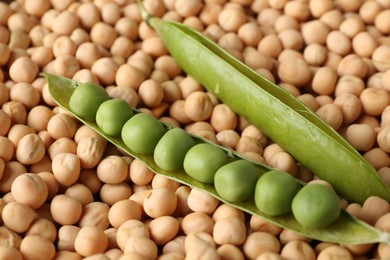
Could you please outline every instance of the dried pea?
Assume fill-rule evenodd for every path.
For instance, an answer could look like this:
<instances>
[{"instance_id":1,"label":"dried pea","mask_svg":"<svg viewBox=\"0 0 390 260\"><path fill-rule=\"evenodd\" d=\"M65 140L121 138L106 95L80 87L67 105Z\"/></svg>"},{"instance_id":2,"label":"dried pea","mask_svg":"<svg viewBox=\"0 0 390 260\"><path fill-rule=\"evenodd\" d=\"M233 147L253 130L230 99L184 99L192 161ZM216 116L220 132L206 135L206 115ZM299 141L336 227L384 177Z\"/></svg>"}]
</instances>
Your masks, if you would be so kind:
<instances>
[{"instance_id":1,"label":"dried pea","mask_svg":"<svg viewBox=\"0 0 390 260\"><path fill-rule=\"evenodd\" d=\"M11 190L12 196L15 200L15 201L31 207L32 209L36 209L42 206L46 200L48 196L48 188L43 179L39 175L31 173L27 173L19 176L15 178L14 182L12 183Z\"/></svg>"}]
</instances>

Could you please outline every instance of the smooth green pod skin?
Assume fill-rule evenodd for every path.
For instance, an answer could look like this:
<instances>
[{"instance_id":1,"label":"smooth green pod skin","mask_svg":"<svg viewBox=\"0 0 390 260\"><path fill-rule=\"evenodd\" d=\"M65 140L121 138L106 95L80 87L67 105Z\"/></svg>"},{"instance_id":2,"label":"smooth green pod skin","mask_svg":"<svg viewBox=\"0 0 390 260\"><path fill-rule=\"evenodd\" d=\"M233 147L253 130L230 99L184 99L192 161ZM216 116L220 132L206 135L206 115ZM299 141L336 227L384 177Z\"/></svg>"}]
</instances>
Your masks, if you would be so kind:
<instances>
[{"instance_id":1,"label":"smooth green pod skin","mask_svg":"<svg viewBox=\"0 0 390 260\"><path fill-rule=\"evenodd\" d=\"M325 229L317 229L305 227L298 223L292 214L289 214L275 217L267 215L258 210L253 200L232 203L227 201L218 194L212 184L205 184L195 180L188 175L182 170L171 172L161 170L155 163L152 155L144 155L137 153L126 146L121 138L107 135L99 128L95 122L82 119L70 110L69 103L70 98L75 89L79 86L79 83L67 78L48 73L42 73L47 80L50 93L54 101L61 107L67 111L84 124L93 129L107 140L129 155L138 159L145 163L150 169L156 173L183 184L202 190L223 202L250 214L255 215L283 228L288 229L316 240L345 244L367 244L381 242L386 243L390 243L390 233L379 230L353 217L343 209L338 219L332 224ZM253 164L260 175L272 170L269 166L259 163L253 162ZM218 146L227 152L229 160L246 159L234 151ZM208 143L215 145L204 139L195 135L191 135L197 143ZM162 123L167 130L173 127L169 125ZM139 112L134 109L135 113Z\"/></svg>"},{"instance_id":2,"label":"smooth green pod skin","mask_svg":"<svg viewBox=\"0 0 390 260\"><path fill-rule=\"evenodd\" d=\"M230 202L241 202L247 200L254 195L254 191L257 180L259 176L258 175L254 166L251 162L244 160L239 160L228 163L219 168L215 174L214 181L214 186L217 192L221 197Z\"/></svg>"},{"instance_id":3,"label":"smooth green pod skin","mask_svg":"<svg viewBox=\"0 0 390 260\"><path fill-rule=\"evenodd\" d=\"M297 180L289 174L285 172L275 170L266 173L260 177L256 184L254 201L258 209L268 215L272 216L276 216L286 214L291 212L292 201L294 197L299 190L300 186Z\"/></svg>"},{"instance_id":4,"label":"smooth green pod skin","mask_svg":"<svg viewBox=\"0 0 390 260\"><path fill-rule=\"evenodd\" d=\"M186 173L193 178L204 183L214 183L214 176L217 170L225 164L227 163L227 156L225 152L220 148L207 143L202 143L196 145L189 150L186 155L184 159L183 166Z\"/></svg>"},{"instance_id":5,"label":"smooth green pod skin","mask_svg":"<svg viewBox=\"0 0 390 260\"><path fill-rule=\"evenodd\" d=\"M346 140L305 105L286 91L268 80L232 56L211 40L195 30L178 22L163 20L157 17L150 17L144 10L143 15L148 24L155 29L163 41L165 46L184 71L214 94L238 114L244 117L271 139L277 143L318 176L332 185L338 193L349 201L363 204L366 199L371 196L379 196L390 202L390 189L372 166Z\"/></svg>"},{"instance_id":6,"label":"smooth green pod skin","mask_svg":"<svg viewBox=\"0 0 390 260\"><path fill-rule=\"evenodd\" d=\"M127 102L122 99L111 99L102 103L99 107L96 114L96 121L97 125L101 128L103 132L111 136L120 136L123 125L134 115L133 111L131 107Z\"/></svg>"},{"instance_id":7,"label":"smooth green pod skin","mask_svg":"<svg viewBox=\"0 0 390 260\"><path fill-rule=\"evenodd\" d=\"M121 132L121 136L124 143L127 147L137 153L145 155L146 154L152 154L158 142L165 132L163 125L157 119L152 116L148 114L143 113L139 113L130 118L124 125Z\"/></svg>"},{"instance_id":8,"label":"smooth green pod skin","mask_svg":"<svg viewBox=\"0 0 390 260\"><path fill-rule=\"evenodd\" d=\"M195 145L195 142L189 134L183 130L179 128L174 128L167 131L157 144L154 151L154 160L157 166L164 170L169 171L176 171L183 168L183 164L184 158L188 150Z\"/></svg>"},{"instance_id":9,"label":"smooth green pod skin","mask_svg":"<svg viewBox=\"0 0 390 260\"><path fill-rule=\"evenodd\" d=\"M292 202L292 211L294 216L298 222L307 227L319 229L324 228L333 223L339 216L341 211L340 202L339 198L333 189L320 184L307 184L297 193Z\"/></svg>"},{"instance_id":10,"label":"smooth green pod skin","mask_svg":"<svg viewBox=\"0 0 390 260\"><path fill-rule=\"evenodd\" d=\"M72 111L78 116L86 120L91 121L95 120L96 113L99 107L103 102L108 100L109 96L103 87L95 83L83 83L78 86L75 90L70 98L69 102L69 106Z\"/></svg>"}]
</instances>

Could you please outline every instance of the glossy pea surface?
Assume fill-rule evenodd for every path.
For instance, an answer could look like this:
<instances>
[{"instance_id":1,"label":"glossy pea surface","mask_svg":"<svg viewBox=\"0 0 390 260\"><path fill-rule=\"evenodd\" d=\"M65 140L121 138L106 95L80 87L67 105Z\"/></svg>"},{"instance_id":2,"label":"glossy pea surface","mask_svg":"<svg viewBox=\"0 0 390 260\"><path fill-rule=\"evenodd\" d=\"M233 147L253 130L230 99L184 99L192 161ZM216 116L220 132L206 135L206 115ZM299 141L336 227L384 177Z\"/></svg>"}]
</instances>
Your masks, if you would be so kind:
<instances>
[{"instance_id":1,"label":"glossy pea surface","mask_svg":"<svg viewBox=\"0 0 390 260\"><path fill-rule=\"evenodd\" d=\"M102 103L99 107L96 114L96 121L97 125L101 128L103 132L111 136L119 136L121 132L123 126L134 114L132 109L128 103L122 99L111 99Z\"/></svg>"},{"instance_id":2,"label":"glossy pea surface","mask_svg":"<svg viewBox=\"0 0 390 260\"><path fill-rule=\"evenodd\" d=\"M109 95L108 94L103 87L95 83L83 83L78 86L74 91L71 96L69 102L69 106L72 111L78 116L86 120L94 121L98 109L101 104L109 99Z\"/></svg>"},{"instance_id":3,"label":"glossy pea surface","mask_svg":"<svg viewBox=\"0 0 390 260\"><path fill-rule=\"evenodd\" d=\"M139 113L130 118L124 125L121 132L121 136L124 143L127 147L137 153L145 155L146 154L151 155L160 139L164 134L165 130L162 124L154 117L148 114L144 113Z\"/></svg>"},{"instance_id":4,"label":"glossy pea surface","mask_svg":"<svg viewBox=\"0 0 390 260\"><path fill-rule=\"evenodd\" d=\"M183 130L179 128L173 128L164 134L164 135L157 144L154 153L154 160L158 167L164 170L171 171L175 171L181 169L183 165L184 158L187 152L191 147L195 145L195 142L190 135Z\"/></svg>"},{"instance_id":5,"label":"glossy pea surface","mask_svg":"<svg viewBox=\"0 0 390 260\"><path fill-rule=\"evenodd\" d=\"M185 156L183 165L186 173L193 178L199 181L206 183L214 183L214 176L217 170L222 166L227 163L227 156L224 151L220 148L210 144L206 143L196 145L189 150Z\"/></svg>"},{"instance_id":6,"label":"glossy pea surface","mask_svg":"<svg viewBox=\"0 0 390 260\"><path fill-rule=\"evenodd\" d=\"M339 198L333 189L320 184L307 184L297 193L293 200L292 205L292 211L294 216L298 222L304 226L311 228L325 228L336 220L339 216L341 211Z\"/></svg>"},{"instance_id":7,"label":"glossy pea surface","mask_svg":"<svg viewBox=\"0 0 390 260\"><path fill-rule=\"evenodd\" d=\"M258 177L256 170L253 164L248 161L242 159L226 164L218 169L215 175L214 180L214 185L217 192L222 198L230 202L237 202L244 201L248 199L253 196L255 187Z\"/></svg>"},{"instance_id":8,"label":"glossy pea surface","mask_svg":"<svg viewBox=\"0 0 390 260\"><path fill-rule=\"evenodd\" d=\"M298 181L293 177L289 174L281 171L274 170L266 173L260 177L256 184L255 193L255 203L257 208L261 211L271 216L276 216L286 214L291 212L291 207L292 201L297 192L299 188Z\"/></svg>"}]
</instances>

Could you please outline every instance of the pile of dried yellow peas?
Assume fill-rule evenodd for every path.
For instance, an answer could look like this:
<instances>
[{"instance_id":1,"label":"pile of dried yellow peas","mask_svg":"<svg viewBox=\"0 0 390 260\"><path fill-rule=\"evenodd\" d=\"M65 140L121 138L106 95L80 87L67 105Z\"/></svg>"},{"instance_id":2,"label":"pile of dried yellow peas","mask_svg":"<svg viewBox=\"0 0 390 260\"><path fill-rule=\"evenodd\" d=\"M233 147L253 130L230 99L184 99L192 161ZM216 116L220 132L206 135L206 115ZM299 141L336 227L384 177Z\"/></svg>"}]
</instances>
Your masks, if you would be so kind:
<instances>
[{"instance_id":1,"label":"pile of dried yellow peas","mask_svg":"<svg viewBox=\"0 0 390 260\"><path fill-rule=\"evenodd\" d=\"M141 161L126 154L56 104L50 94L46 79L39 73L47 72L82 82L96 82L103 86L111 98L121 98L140 111L154 116L161 121L180 127L191 133L233 150L250 159L287 172L305 182L327 183L317 177L283 149L182 70L175 59L169 54L160 37L142 18L138 3L134 0L18 0L0 3L0 259L254 259L258 260L283 259L390 259L390 245L383 243L348 245L315 240L276 225L223 203L203 191L186 186L153 172ZM300 100L343 136L373 166L390 186L390 0L144 0L145 8L151 15L180 22L201 32L244 63ZM361 205L340 198L342 207L350 214L380 230L390 232L390 203L382 198L371 196Z\"/></svg>"}]
</instances>

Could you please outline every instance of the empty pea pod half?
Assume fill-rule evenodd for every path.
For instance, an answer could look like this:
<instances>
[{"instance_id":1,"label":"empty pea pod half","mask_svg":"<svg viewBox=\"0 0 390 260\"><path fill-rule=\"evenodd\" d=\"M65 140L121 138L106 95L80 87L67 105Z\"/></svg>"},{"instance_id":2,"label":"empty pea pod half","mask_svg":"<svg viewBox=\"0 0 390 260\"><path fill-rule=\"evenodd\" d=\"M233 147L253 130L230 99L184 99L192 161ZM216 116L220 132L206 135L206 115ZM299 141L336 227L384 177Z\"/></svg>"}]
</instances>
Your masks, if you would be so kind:
<instances>
[{"instance_id":1,"label":"empty pea pod half","mask_svg":"<svg viewBox=\"0 0 390 260\"><path fill-rule=\"evenodd\" d=\"M213 183L203 182L197 180L193 178L184 171L183 167L175 171L164 170L156 164L153 154L147 153L137 153L126 146L121 137L106 134L98 125L95 121L86 120L78 116L70 110L69 101L73 92L80 85L76 82L66 78L47 73L43 73L48 82L49 90L55 102L82 122L96 131L113 144L120 148L131 156L140 159L154 172L181 183L199 189L208 193L225 203L242 210L252 215L256 215L284 228L289 229L308 237L321 241L325 241L346 244L361 244L383 242L390 243L390 234L381 231L353 217L343 210L335 221L325 228L312 228L304 226L297 221L291 213L275 216L265 214L256 207L253 196L242 201L232 202L223 198L217 191ZM261 176L273 169L265 165L247 160L234 151L216 145L200 137L189 134L196 144L206 143L221 149L226 153L228 163L243 160L252 163L258 176ZM176 127L160 122L165 129L166 133ZM132 109L135 115L140 113L136 109ZM302 188L305 184L297 180Z\"/></svg>"}]
</instances>

